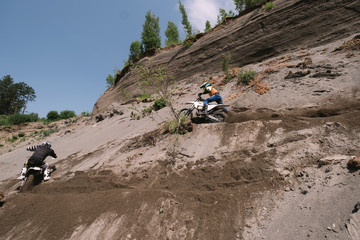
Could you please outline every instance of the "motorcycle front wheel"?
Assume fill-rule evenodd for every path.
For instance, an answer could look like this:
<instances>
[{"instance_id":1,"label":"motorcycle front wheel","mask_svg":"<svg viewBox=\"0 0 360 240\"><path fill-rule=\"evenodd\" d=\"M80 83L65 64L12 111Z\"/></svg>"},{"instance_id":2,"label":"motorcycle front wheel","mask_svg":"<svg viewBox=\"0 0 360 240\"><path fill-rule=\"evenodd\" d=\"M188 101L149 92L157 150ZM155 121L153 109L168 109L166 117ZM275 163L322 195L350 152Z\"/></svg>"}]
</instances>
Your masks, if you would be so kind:
<instances>
[{"instance_id":1,"label":"motorcycle front wheel","mask_svg":"<svg viewBox=\"0 0 360 240\"><path fill-rule=\"evenodd\" d=\"M183 117L183 116L191 118L189 119L192 120L193 116L192 111L188 108L183 108L185 109L181 109L178 114L179 119L180 118Z\"/></svg>"}]
</instances>

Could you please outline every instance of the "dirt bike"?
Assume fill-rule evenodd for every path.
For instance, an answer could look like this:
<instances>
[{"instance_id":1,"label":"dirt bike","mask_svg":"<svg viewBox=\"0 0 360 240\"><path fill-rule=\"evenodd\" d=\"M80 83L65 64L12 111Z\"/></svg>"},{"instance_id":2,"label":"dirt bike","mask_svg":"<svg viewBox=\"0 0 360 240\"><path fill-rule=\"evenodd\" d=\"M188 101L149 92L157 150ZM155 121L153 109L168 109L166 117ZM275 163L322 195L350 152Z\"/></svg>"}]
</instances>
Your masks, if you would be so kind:
<instances>
[{"instance_id":1,"label":"dirt bike","mask_svg":"<svg viewBox=\"0 0 360 240\"><path fill-rule=\"evenodd\" d=\"M34 186L40 184L44 177L44 173L45 169L41 167L35 166L33 167L28 167L27 171L26 172L25 177L22 181L20 185L17 189L23 191L21 192L30 191L33 187ZM49 168L50 174L57 169L56 168L55 166L54 166L50 166Z\"/></svg>"},{"instance_id":2,"label":"dirt bike","mask_svg":"<svg viewBox=\"0 0 360 240\"><path fill-rule=\"evenodd\" d=\"M203 122L209 122L213 123L220 122L224 122L226 117L225 112L227 111L226 109L229 105L220 104L214 103L209 103L208 106L207 113L204 112L204 106L203 101L205 100L200 97L199 97L194 101L189 101L185 104L190 104L192 105L188 108L181 109L179 112L179 117L183 116L190 117L191 121L200 120ZM196 110L196 120L193 116L193 110Z\"/></svg>"}]
</instances>

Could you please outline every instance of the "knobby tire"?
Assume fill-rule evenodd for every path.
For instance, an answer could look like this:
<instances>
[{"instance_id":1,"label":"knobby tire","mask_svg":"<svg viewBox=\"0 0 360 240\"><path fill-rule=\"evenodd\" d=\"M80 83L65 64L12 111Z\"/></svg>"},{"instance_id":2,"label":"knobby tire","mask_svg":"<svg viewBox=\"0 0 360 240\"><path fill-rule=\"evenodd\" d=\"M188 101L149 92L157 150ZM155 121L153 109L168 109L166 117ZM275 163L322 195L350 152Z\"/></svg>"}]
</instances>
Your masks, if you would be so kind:
<instances>
[{"instance_id":1,"label":"knobby tire","mask_svg":"<svg viewBox=\"0 0 360 240\"><path fill-rule=\"evenodd\" d=\"M180 110L178 115L180 119L181 115L182 116L190 117L190 121L193 117L192 112L192 110L189 114L189 109L187 108L182 109Z\"/></svg>"},{"instance_id":2,"label":"knobby tire","mask_svg":"<svg viewBox=\"0 0 360 240\"><path fill-rule=\"evenodd\" d=\"M32 174L30 174L26 180L26 181L21 190L21 192L26 192L31 191L32 187L33 189L34 183L34 175Z\"/></svg>"}]
</instances>

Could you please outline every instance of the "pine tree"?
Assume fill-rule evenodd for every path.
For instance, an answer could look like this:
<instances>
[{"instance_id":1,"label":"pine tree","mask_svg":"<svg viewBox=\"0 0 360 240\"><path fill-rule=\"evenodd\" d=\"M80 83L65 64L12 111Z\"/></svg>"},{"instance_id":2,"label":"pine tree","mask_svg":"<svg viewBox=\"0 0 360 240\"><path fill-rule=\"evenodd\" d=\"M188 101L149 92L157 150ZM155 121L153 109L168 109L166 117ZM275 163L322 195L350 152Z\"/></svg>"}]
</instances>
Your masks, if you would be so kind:
<instances>
[{"instance_id":1,"label":"pine tree","mask_svg":"<svg viewBox=\"0 0 360 240\"><path fill-rule=\"evenodd\" d=\"M139 59L143 51L142 49L142 45L141 45L140 41L136 40L137 41L132 42L130 46L129 62L131 62L131 63Z\"/></svg>"},{"instance_id":2,"label":"pine tree","mask_svg":"<svg viewBox=\"0 0 360 240\"><path fill-rule=\"evenodd\" d=\"M179 9L182 15L182 24L184 28L185 34L186 32L186 37L188 37L192 35L192 26L191 26L189 21L188 20L187 14L184 6L181 2L180 0L179 1Z\"/></svg>"},{"instance_id":3,"label":"pine tree","mask_svg":"<svg viewBox=\"0 0 360 240\"><path fill-rule=\"evenodd\" d=\"M168 24L167 28L165 32L165 34L167 38L167 40L165 40L165 45L168 46L175 44L178 44L180 42L179 38L179 34L177 26L171 21L169 21Z\"/></svg>"},{"instance_id":4,"label":"pine tree","mask_svg":"<svg viewBox=\"0 0 360 240\"><path fill-rule=\"evenodd\" d=\"M236 10L238 10L238 12L242 11L246 9L246 5L248 5L251 0L233 0Z\"/></svg>"},{"instance_id":5,"label":"pine tree","mask_svg":"<svg viewBox=\"0 0 360 240\"><path fill-rule=\"evenodd\" d=\"M203 31L207 32L211 29L211 25L209 20L207 20L205 26L205 30Z\"/></svg>"},{"instance_id":6,"label":"pine tree","mask_svg":"<svg viewBox=\"0 0 360 240\"><path fill-rule=\"evenodd\" d=\"M142 43L144 47L144 51L146 51L152 49L156 49L161 47L160 27L159 24L159 17L155 18L155 14L151 14L151 11L149 10L146 15L145 18L145 22L143 25L143 30L141 40L142 38Z\"/></svg>"}]
</instances>

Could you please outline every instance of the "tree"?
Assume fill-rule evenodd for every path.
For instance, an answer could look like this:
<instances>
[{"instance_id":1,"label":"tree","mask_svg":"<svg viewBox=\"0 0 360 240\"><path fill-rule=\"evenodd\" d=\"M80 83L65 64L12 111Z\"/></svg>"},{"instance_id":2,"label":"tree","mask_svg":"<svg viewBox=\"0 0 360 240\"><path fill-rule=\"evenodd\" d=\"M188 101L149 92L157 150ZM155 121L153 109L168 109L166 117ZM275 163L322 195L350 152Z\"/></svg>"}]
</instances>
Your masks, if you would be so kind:
<instances>
[{"instance_id":1,"label":"tree","mask_svg":"<svg viewBox=\"0 0 360 240\"><path fill-rule=\"evenodd\" d=\"M235 7L238 12L245 10L247 4L246 3L246 2L250 2L253 0L233 0Z\"/></svg>"},{"instance_id":2,"label":"tree","mask_svg":"<svg viewBox=\"0 0 360 240\"><path fill-rule=\"evenodd\" d=\"M240 11L239 12L256 6L260 4L262 4L266 2L266 0L233 0L233 1L235 5L236 10Z\"/></svg>"},{"instance_id":3,"label":"tree","mask_svg":"<svg viewBox=\"0 0 360 240\"><path fill-rule=\"evenodd\" d=\"M208 20L207 19L205 26L205 30L203 31L207 32L210 31L211 27L210 21Z\"/></svg>"},{"instance_id":4,"label":"tree","mask_svg":"<svg viewBox=\"0 0 360 240\"><path fill-rule=\"evenodd\" d=\"M26 106L29 101L34 101L36 97L34 89L23 82L18 83L14 83L13 78L9 75L5 75L0 82L0 114L5 114L5 115L18 113L25 112Z\"/></svg>"},{"instance_id":5,"label":"tree","mask_svg":"<svg viewBox=\"0 0 360 240\"><path fill-rule=\"evenodd\" d=\"M219 10L220 15L217 16L217 24L221 24L223 20L227 17L227 13L226 10L225 10L221 8Z\"/></svg>"},{"instance_id":6,"label":"tree","mask_svg":"<svg viewBox=\"0 0 360 240\"><path fill-rule=\"evenodd\" d=\"M192 35L192 26L191 26L189 21L188 20L187 14L184 6L181 2L180 0L179 1L179 9L182 15L182 24L184 28L185 34L186 32L186 37L188 37Z\"/></svg>"},{"instance_id":7,"label":"tree","mask_svg":"<svg viewBox=\"0 0 360 240\"><path fill-rule=\"evenodd\" d=\"M217 23L218 25L222 23L225 19L227 17L234 17L235 15L235 13L230 10L227 14L226 10L225 10L221 8L219 10L220 15L217 16Z\"/></svg>"},{"instance_id":8,"label":"tree","mask_svg":"<svg viewBox=\"0 0 360 240\"><path fill-rule=\"evenodd\" d=\"M130 46L129 62L131 62L132 63L140 58L143 51L142 46L140 42L141 41L135 40L137 41L132 42Z\"/></svg>"},{"instance_id":9,"label":"tree","mask_svg":"<svg viewBox=\"0 0 360 240\"><path fill-rule=\"evenodd\" d=\"M146 51L152 49L156 49L161 47L160 27L159 24L159 17L155 18L155 14L151 14L151 11L149 10L146 15L145 18L145 22L143 25L142 39L142 43L144 47L144 51Z\"/></svg>"},{"instance_id":10,"label":"tree","mask_svg":"<svg viewBox=\"0 0 360 240\"><path fill-rule=\"evenodd\" d=\"M115 85L116 77L116 75L119 71L119 69L115 66L113 71L114 75L110 74L106 77L106 87L108 88Z\"/></svg>"},{"instance_id":11,"label":"tree","mask_svg":"<svg viewBox=\"0 0 360 240\"><path fill-rule=\"evenodd\" d=\"M173 105L173 89L172 87L174 82L173 77L167 73L167 69L162 67L155 68L151 68L144 66L139 65L137 67L140 78L138 85L146 94L151 93L155 93L166 102L166 104L170 109L174 117L178 120L178 116Z\"/></svg>"},{"instance_id":12,"label":"tree","mask_svg":"<svg viewBox=\"0 0 360 240\"><path fill-rule=\"evenodd\" d=\"M114 85L115 81L115 79L113 75L111 74L109 74L106 78L106 87L108 88Z\"/></svg>"},{"instance_id":13,"label":"tree","mask_svg":"<svg viewBox=\"0 0 360 240\"><path fill-rule=\"evenodd\" d=\"M15 111L13 112L19 113L21 110L22 108L22 113L24 114L26 107L27 103L30 101L34 101L36 96L35 93L34 89L29 86L25 83L23 82L18 83L14 84L16 89L17 89L17 97L15 101L14 102Z\"/></svg>"},{"instance_id":14,"label":"tree","mask_svg":"<svg viewBox=\"0 0 360 240\"><path fill-rule=\"evenodd\" d=\"M12 87L14 83L12 77L11 79L10 75L5 75L0 82L0 115L8 114L10 112L12 96L13 95L12 90L13 92Z\"/></svg>"},{"instance_id":15,"label":"tree","mask_svg":"<svg viewBox=\"0 0 360 240\"><path fill-rule=\"evenodd\" d=\"M172 21L168 21L168 25L166 30L165 33L167 40L165 40L165 45L168 46L175 44L178 44L180 42L179 38L179 34L177 26Z\"/></svg>"}]
</instances>

